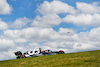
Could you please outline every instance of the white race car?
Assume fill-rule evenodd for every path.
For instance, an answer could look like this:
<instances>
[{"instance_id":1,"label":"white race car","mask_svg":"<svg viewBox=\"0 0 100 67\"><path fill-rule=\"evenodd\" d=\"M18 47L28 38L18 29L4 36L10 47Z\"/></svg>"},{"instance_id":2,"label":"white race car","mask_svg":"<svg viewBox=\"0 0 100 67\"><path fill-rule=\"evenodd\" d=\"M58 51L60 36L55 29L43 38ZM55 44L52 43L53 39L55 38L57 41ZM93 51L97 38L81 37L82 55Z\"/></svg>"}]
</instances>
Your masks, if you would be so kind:
<instances>
[{"instance_id":1,"label":"white race car","mask_svg":"<svg viewBox=\"0 0 100 67\"><path fill-rule=\"evenodd\" d=\"M15 58L20 58L33 57L39 56L50 55L62 54L66 53L64 51L60 50L61 51L57 51L45 50L41 51L41 48L37 49L36 49L25 52L24 51L23 55L21 51L14 52L17 57Z\"/></svg>"}]
</instances>

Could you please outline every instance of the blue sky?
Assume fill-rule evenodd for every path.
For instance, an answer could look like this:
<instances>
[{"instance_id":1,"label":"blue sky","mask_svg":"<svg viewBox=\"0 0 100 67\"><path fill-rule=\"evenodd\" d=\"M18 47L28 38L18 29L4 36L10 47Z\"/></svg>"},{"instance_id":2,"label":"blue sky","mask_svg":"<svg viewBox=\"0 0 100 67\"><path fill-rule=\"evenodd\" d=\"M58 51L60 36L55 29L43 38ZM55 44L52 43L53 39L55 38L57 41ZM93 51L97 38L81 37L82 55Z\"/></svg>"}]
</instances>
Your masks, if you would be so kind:
<instances>
[{"instance_id":1,"label":"blue sky","mask_svg":"<svg viewBox=\"0 0 100 67\"><path fill-rule=\"evenodd\" d=\"M44 2L45 1L49 1L50 2L54 0L20 0L22 1L18 0L7 0L8 3L12 6L12 10L11 14L5 15L0 15L0 17L1 17L3 21L8 22L12 22L16 20L17 18L21 18L26 17L32 19L34 19L36 16L37 15L39 14L37 10L38 6ZM58 31L60 27L67 28L72 28L76 29L77 33L78 32L86 31L84 32L88 31L92 30L90 29L94 27L86 27L88 29L84 30L82 29L85 27L82 26L78 26L74 24L70 23L71 24L67 23L60 23L62 24L53 27L54 30ZM83 2L88 3L99 2L99 0L77 0L79 1L75 0L59 0L70 5L74 7L75 9L76 7L76 2ZM59 16L63 17L67 15L65 13L63 14L59 14Z\"/></svg>"},{"instance_id":2,"label":"blue sky","mask_svg":"<svg viewBox=\"0 0 100 67\"><path fill-rule=\"evenodd\" d=\"M100 40L100 36L99 38L100 30L100 0L0 0L0 53L2 53L2 55L0 55L0 60L5 60L15 58L15 56L13 53L14 51L18 51L19 50L25 52L23 51L31 50L35 48L49 49L54 50L63 50L67 53L76 52L93 50L97 50L100 49L100 44L99 46ZM8 57L5 56L8 55Z\"/></svg>"}]
</instances>

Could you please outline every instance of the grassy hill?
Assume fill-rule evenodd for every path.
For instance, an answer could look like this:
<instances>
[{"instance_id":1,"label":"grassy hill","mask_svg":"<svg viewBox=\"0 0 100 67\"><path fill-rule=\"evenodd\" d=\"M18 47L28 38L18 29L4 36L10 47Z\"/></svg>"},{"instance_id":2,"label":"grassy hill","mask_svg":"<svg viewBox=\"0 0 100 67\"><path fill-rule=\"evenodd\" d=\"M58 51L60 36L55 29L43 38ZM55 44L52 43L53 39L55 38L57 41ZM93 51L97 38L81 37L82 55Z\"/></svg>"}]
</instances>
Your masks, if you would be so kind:
<instances>
[{"instance_id":1,"label":"grassy hill","mask_svg":"<svg viewBox=\"0 0 100 67\"><path fill-rule=\"evenodd\" d=\"M52 55L39 57L25 58L12 60L0 61L0 67L100 67L100 50L96 51L94 51L84 52L74 53L66 54Z\"/></svg>"}]
</instances>

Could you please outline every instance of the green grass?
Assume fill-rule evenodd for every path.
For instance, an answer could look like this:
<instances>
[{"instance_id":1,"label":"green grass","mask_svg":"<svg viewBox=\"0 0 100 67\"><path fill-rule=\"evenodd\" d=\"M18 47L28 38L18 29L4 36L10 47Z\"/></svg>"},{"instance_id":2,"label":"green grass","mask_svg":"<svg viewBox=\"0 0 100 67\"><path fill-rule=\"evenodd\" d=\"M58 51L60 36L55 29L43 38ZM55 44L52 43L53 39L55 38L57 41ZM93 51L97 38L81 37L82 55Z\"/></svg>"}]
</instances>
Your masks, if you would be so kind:
<instances>
[{"instance_id":1,"label":"green grass","mask_svg":"<svg viewBox=\"0 0 100 67\"><path fill-rule=\"evenodd\" d=\"M12 60L0 61L0 67L100 67L100 50L96 51L94 51L84 52L74 53L66 54L52 55L39 57L25 58Z\"/></svg>"}]
</instances>

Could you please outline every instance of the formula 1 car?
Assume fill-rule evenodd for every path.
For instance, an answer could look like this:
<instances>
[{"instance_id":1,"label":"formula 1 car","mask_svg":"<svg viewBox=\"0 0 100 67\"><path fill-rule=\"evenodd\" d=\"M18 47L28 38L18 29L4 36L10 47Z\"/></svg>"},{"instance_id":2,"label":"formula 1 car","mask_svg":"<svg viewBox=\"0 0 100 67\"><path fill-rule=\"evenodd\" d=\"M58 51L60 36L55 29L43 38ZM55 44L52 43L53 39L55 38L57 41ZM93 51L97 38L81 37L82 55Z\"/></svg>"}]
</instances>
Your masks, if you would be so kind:
<instances>
[{"instance_id":1,"label":"formula 1 car","mask_svg":"<svg viewBox=\"0 0 100 67\"><path fill-rule=\"evenodd\" d=\"M41 48L37 49L36 49L28 51L23 53L20 51L14 52L17 57L15 58L20 58L33 57L39 56L52 55L60 54L64 54L65 52L61 50L60 51L56 51L46 50L41 51Z\"/></svg>"},{"instance_id":2,"label":"formula 1 car","mask_svg":"<svg viewBox=\"0 0 100 67\"><path fill-rule=\"evenodd\" d=\"M43 50L41 53L44 55L51 55L60 54L64 54L65 52L61 50L59 51L55 51L47 50Z\"/></svg>"}]
</instances>

